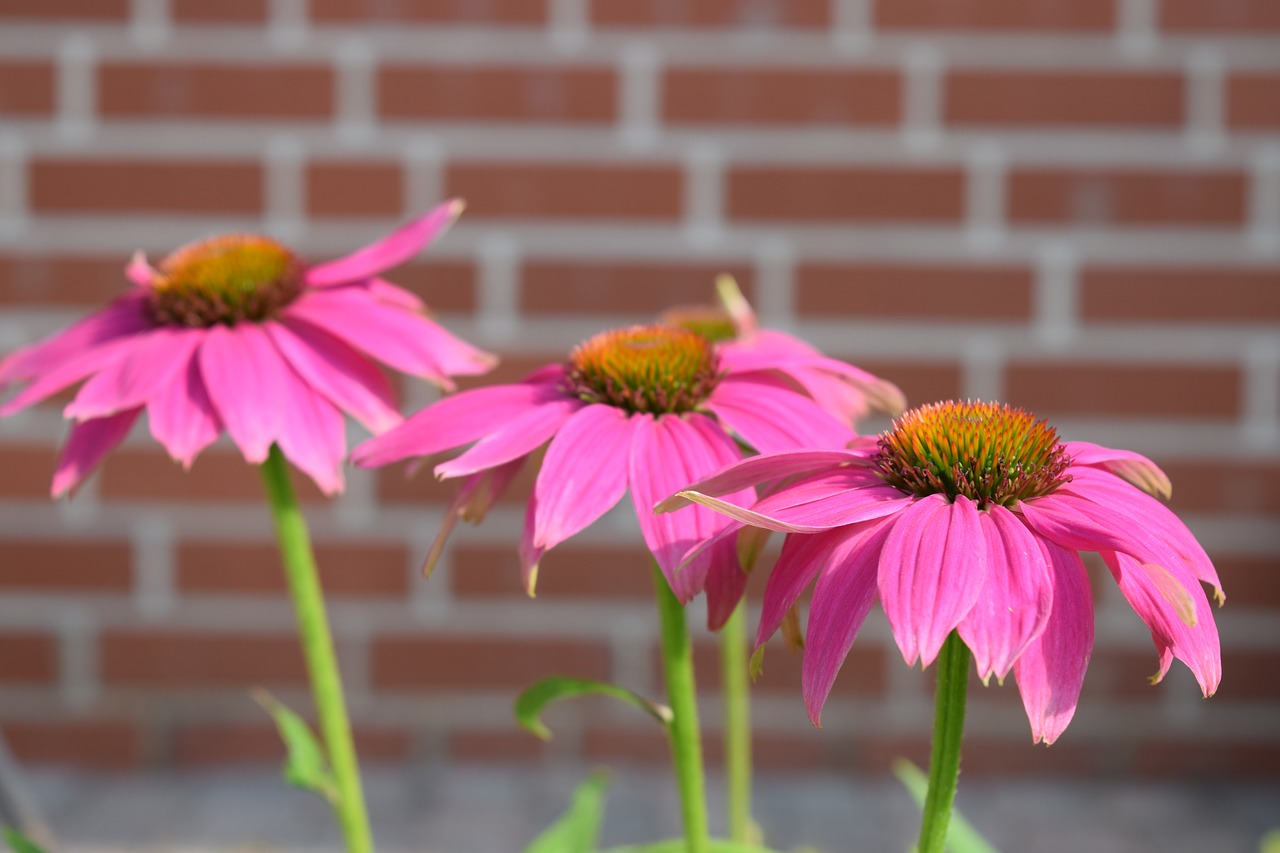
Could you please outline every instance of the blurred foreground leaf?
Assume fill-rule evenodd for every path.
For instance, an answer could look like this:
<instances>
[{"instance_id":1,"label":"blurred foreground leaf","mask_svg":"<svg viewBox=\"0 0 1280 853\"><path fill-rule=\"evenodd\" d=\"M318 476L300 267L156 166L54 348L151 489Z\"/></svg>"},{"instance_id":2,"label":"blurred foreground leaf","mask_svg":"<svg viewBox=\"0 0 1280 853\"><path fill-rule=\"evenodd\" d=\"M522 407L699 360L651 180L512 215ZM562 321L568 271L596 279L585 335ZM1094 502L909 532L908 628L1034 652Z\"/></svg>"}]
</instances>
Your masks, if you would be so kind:
<instances>
[{"instance_id":1,"label":"blurred foreground leaf","mask_svg":"<svg viewBox=\"0 0 1280 853\"><path fill-rule=\"evenodd\" d=\"M687 849L685 838L669 839L653 843L610 848L602 853L686 853ZM712 853L780 853L769 848L762 847L747 843L718 839L711 839L708 850Z\"/></svg>"},{"instance_id":2,"label":"blurred foreground leaf","mask_svg":"<svg viewBox=\"0 0 1280 853\"><path fill-rule=\"evenodd\" d=\"M14 853L44 853L44 850L17 830L10 828L4 828L2 832L5 841Z\"/></svg>"},{"instance_id":3,"label":"blurred foreground leaf","mask_svg":"<svg viewBox=\"0 0 1280 853\"><path fill-rule=\"evenodd\" d=\"M984 839L963 817L958 811L953 809L947 831L947 849L953 853L999 853L996 848ZM893 772L907 789L919 807L923 808L927 793L928 781L925 773L908 760L900 759L893 764Z\"/></svg>"},{"instance_id":4,"label":"blurred foreground leaf","mask_svg":"<svg viewBox=\"0 0 1280 853\"><path fill-rule=\"evenodd\" d=\"M580 695L593 694L609 696L623 701L646 712L666 728L672 719L671 710L664 705L653 702L628 689L615 685L591 680L552 676L542 679L527 689L516 699L514 710L517 721L524 729L544 740L549 740L552 734L540 718L547 706L560 700Z\"/></svg>"},{"instance_id":5,"label":"blurred foreground leaf","mask_svg":"<svg viewBox=\"0 0 1280 853\"><path fill-rule=\"evenodd\" d=\"M600 826L602 821L606 788L608 784L608 772L596 771L576 789L570 807L566 813L525 848L524 853L596 853Z\"/></svg>"},{"instance_id":6,"label":"blurred foreground leaf","mask_svg":"<svg viewBox=\"0 0 1280 853\"><path fill-rule=\"evenodd\" d=\"M267 691L259 689L253 692L254 699L273 717L279 733L287 748L287 755L283 769L283 778L290 784L296 787L316 792L332 805L337 803L339 796L337 787L330 770L324 750L304 719L278 701Z\"/></svg>"}]
</instances>

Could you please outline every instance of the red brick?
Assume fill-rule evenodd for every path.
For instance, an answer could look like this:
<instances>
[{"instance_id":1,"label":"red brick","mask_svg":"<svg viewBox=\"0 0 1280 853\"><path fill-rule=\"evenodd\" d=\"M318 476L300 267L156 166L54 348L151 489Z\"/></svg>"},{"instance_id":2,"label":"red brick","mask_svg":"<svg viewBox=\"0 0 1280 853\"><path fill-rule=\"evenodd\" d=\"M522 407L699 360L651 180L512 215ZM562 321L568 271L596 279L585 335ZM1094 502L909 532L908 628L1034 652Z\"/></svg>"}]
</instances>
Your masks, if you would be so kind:
<instances>
[{"instance_id":1,"label":"red brick","mask_svg":"<svg viewBox=\"0 0 1280 853\"><path fill-rule=\"evenodd\" d=\"M203 119L251 118L265 120L325 119L332 114L334 81L331 69L318 65L283 65L267 63L245 63L233 65L191 62L187 63L107 63L99 71L99 109L105 117L151 118L174 117Z\"/></svg>"},{"instance_id":2,"label":"red brick","mask_svg":"<svg viewBox=\"0 0 1280 853\"><path fill-rule=\"evenodd\" d=\"M474 24L536 25L546 22L548 0L487 0L483 3L457 2L453 0L414 0L410 2L398 2L394 0L311 0L310 10L313 21L323 24L336 24L365 22L379 24Z\"/></svg>"},{"instance_id":3,"label":"red brick","mask_svg":"<svg viewBox=\"0 0 1280 853\"><path fill-rule=\"evenodd\" d=\"M507 67L442 66L432 67L390 65L380 69L378 85L378 113L388 119L446 119L489 121L517 121L595 123L612 121L616 114L615 96L617 85L615 72L608 68Z\"/></svg>"},{"instance_id":4,"label":"red brick","mask_svg":"<svg viewBox=\"0 0 1280 853\"><path fill-rule=\"evenodd\" d=\"M1194 682L1184 665L1177 661L1160 684L1152 684L1149 678L1159 671L1159 661L1154 645L1140 651L1127 649L1121 650L1096 646L1087 671L1079 705L1086 708L1104 705L1119 700L1131 705L1141 703L1156 705L1162 701L1165 691L1185 686L1184 681ZM1130 615L1130 619L1137 620L1137 615Z\"/></svg>"},{"instance_id":5,"label":"red brick","mask_svg":"<svg viewBox=\"0 0 1280 853\"><path fill-rule=\"evenodd\" d=\"M1280 555L1241 555L1210 552L1210 556L1219 574L1233 611L1240 608L1267 608L1280 609Z\"/></svg>"},{"instance_id":6,"label":"red brick","mask_svg":"<svg viewBox=\"0 0 1280 853\"><path fill-rule=\"evenodd\" d=\"M7 631L0 634L0 684L52 684L58 677L59 666L56 640L51 634L21 631Z\"/></svg>"},{"instance_id":7,"label":"red brick","mask_svg":"<svg viewBox=\"0 0 1280 853\"><path fill-rule=\"evenodd\" d=\"M243 687L255 685L306 685L306 676L298 640L287 634L216 633L157 628L144 630L118 629L104 632L99 643L100 673L103 683L108 685L176 689Z\"/></svg>"},{"instance_id":8,"label":"red brick","mask_svg":"<svg viewBox=\"0 0 1280 853\"><path fill-rule=\"evenodd\" d=\"M54 73L51 63L40 61L0 61L0 116L33 116L48 115L53 111L55 98Z\"/></svg>"},{"instance_id":9,"label":"red brick","mask_svg":"<svg viewBox=\"0 0 1280 853\"><path fill-rule=\"evenodd\" d=\"M57 764L105 770L121 770L139 767L142 756L142 737L136 724L127 721L104 719L67 720L58 719L25 720L7 719L1 724L7 741L17 759L26 764Z\"/></svg>"},{"instance_id":10,"label":"red brick","mask_svg":"<svg viewBox=\"0 0 1280 853\"><path fill-rule=\"evenodd\" d=\"M173 760L180 767L201 767L282 762L286 755L284 745L276 728L269 723L234 723L210 722L181 725L174 734ZM357 727L353 731L356 749L362 762L404 760L411 751L411 737L402 729ZM317 729L312 722L313 733Z\"/></svg>"},{"instance_id":11,"label":"red brick","mask_svg":"<svg viewBox=\"0 0 1280 853\"><path fill-rule=\"evenodd\" d=\"M1178 266L1174 267L1107 267L1087 268L1081 273L1080 313L1087 320L1157 323L1262 323L1280 321L1280 268Z\"/></svg>"},{"instance_id":12,"label":"red brick","mask_svg":"<svg viewBox=\"0 0 1280 853\"><path fill-rule=\"evenodd\" d=\"M1169 73L958 71L947 76L944 119L951 124L1006 125L1043 127L1064 125L1127 126L1150 128L1174 128L1184 121L1184 81L1180 75Z\"/></svg>"},{"instance_id":13,"label":"red brick","mask_svg":"<svg viewBox=\"0 0 1280 853\"><path fill-rule=\"evenodd\" d=\"M284 595L286 590L279 552L275 546L193 541L185 541L178 546L177 588L183 592L264 595ZM370 543L324 543L314 548L324 590L334 596L368 598L401 597L408 591L407 554L403 547Z\"/></svg>"},{"instance_id":14,"label":"red brick","mask_svg":"<svg viewBox=\"0 0 1280 853\"><path fill-rule=\"evenodd\" d=\"M674 3L663 0L591 0L589 12L592 24L603 27L742 27L765 28L825 28L831 21L831 0L694 0Z\"/></svg>"},{"instance_id":15,"label":"red brick","mask_svg":"<svg viewBox=\"0 0 1280 853\"><path fill-rule=\"evenodd\" d=\"M1275 130L1280 127L1280 74L1253 73L1249 74L1234 74L1227 80L1227 92L1226 119L1230 127L1243 130Z\"/></svg>"},{"instance_id":16,"label":"red brick","mask_svg":"<svg viewBox=\"0 0 1280 853\"><path fill-rule=\"evenodd\" d=\"M10 446L0 448L0 470L4 470L4 476L0 478L0 497L47 501L49 498L56 455L53 450L45 446L37 447Z\"/></svg>"},{"instance_id":17,"label":"red brick","mask_svg":"<svg viewBox=\"0 0 1280 853\"><path fill-rule=\"evenodd\" d=\"M1239 371L1233 367L1155 364L1031 363L1014 361L1007 367L1005 399L1012 404L1025 407L1043 417L1059 416L1146 417L1202 417L1233 418L1239 415L1241 399Z\"/></svg>"},{"instance_id":18,"label":"red brick","mask_svg":"<svg viewBox=\"0 0 1280 853\"><path fill-rule=\"evenodd\" d=\"M1280 464L1274 461L1258 460L1243 461L1211 460L1162 460L1160 464L1173 481L1174 489L1171 507L1179 512L1211 512L1280 517Z\"/></svg>"},{"instance_id":19,"label":"red brick","mask_svg":"<svg viewBox=\"0 0 1280 853\"><path fill-rule=\"evenodd\" d=\"M268 15L268 0L220 0L216 3L210 3L205 0L170 0L171 4L170 14L175 21L181 24L257 24L266 22Z\"/></svg>"},{"instance_id":20,"label":"red brick","mask_svg":"<svg viewBox=\"0 0 1280 853\"><path fill-rule=\"evenodd\" d=\"M875 0L874 25L882 29L924 29L1018 31L1036 30L1090 33L1111 30L1115 23L1115 0L1071 0L1067 2L1027 2L1023 0Z\"/></svg>"},{"instance_id":21,"label":"red brick","mask_svg":"<svg viewBox=\"0 0 1280 853\"><path fill-rule=\"evenodd\" d=\"M901 120L902 80L896 72L875 70L826 70L744 67L716 68L674 68L667 71L663 83L663 118L670 123L715 124L892 125Z\"/></svg>"},{"instance_id":22,"label":"red brick","mask_svg":"<svg viewBox=\"0 0 1280 853\"><path fill-rule=\"evenodd\" d=\"M1234 226L1242 224L1245 218L1247 191L1245 175L1237 171L1145 171L1025 169L1013 171L1009 181L1008 216L1016 224L1047 223L1084 226L1103 226L1113 224L1183 226Z\"/></svg>"},{"instance_id":23,"label":"red brick","mask_svg":"<svg viewBox=\"0 0 1280 853\"><path fill-rule=\"evenodd\" d=\"M959 366L953 363L892 361L856 358L833 352L828 354L845 360L880 377L893 382L902 390L911 405L935 401L955 400L961 397L962 378Z\"/></svg>"},{"instance_id":24,"label":"red brick","mask_svg":"<svg viewBox=\"0 0 1280 853\"><path fill-rule=\"evenodd\" d=\"M544 741L523 730L503 729L498 730L482 729L463 729L451 732L448 741L449 758L462 762L496 762L504 764L514 761L533 761L546 757L550 746Z\"/></svg>"},{"instance_id":25,"label":"red brick","mask_svg":"<svg viewBox=\"0 0 1280 853\"><path fill-rule=\"evenodd\" d=\"M630 549L566 544L551 551L540 561L537 588L538 600L585 601L646 599L653 594L649 554L641 546ZM458 545L453 551L452 589L458 598L481 600L524 598L525 593L521 579L520 564L514 542L503 545Z\"/></svg>"},{"instance_id":26,"label":"red brick","mask_svg":"<svg viewBox=\"0 0 1280 853\"><path fill-rule=\"evenodd\" d=\"M124 294L131 285L123 274L127 259L124 254L118 257L110 256L0 255L0 302L8 304L46 305L84 305L96 309Z\"/></svg>"},{"instance_id":27,"label":"red brick","mask_svg":"<svg viewBox=\"0 0 1280 853\"><path fill-rule=\"evenodd\" d=\"M35 158L29 172L31 206L36 213L128 214L151 213L230 214L258 214L262 209L263 177L260 166L255 163L204 161L156 161L42 159Z\"/></svg>"},{"instance_id":28,"label":"red brick","mask_svg":"<svg viewBox=\"0 0 1280 853\"><path fill-rule=\"evenodd\" d=\"M668 309L697 303L713 306L717 304L714 282L719 274L727 272L735 276L749 298L753 294L754 275L751 268L738 263L669 263L612 261L590 262L550 260L534 260L524 263L521 278L521 312L532 314L635 314L651 322Z\"/></svg>"},{"instance_id":29,"label":"red brick","mask_svg":"<svg viewBox=\"0 0 1280 853\"><path fill-rule=\"evenodd\" d=\"M1180 0L1165 0L1159 5L1161 29L1182 33L1211 32L1250 35L1280 30L1280 6L1270 0Z\"/></svg>"},{"instance_id":30,"label":"red brick","mask_svg":"<svg viewBox=\"0 0 1280 853\"><path fill-rule=\"evenodd\" d=\"M801 314L824 318L845 317L857 321L880 319L919 321L1027 321L1032 311L1032 271L1027 267L1004 266L914 265L809 263L801 265L797 272L796 310Z\"/></svg>"},{"instance_id":31,"label":"red brick","mask_svg":"<svg viewBox=\"0 0 1280 853\"><path fill-rule=\"evenodd\" d=\"M1194 780L1197 785L1216 779L1238 784L1245 778L1274 780L1280 776L1280 744L1271 743L1261 739L1235 738L1224 742L1218 739L1198 741L1187 737L1157 736L1141 740L1135 749L1134 772L1164 781L1179 778Z\"/></svg>"},{"instance_id":32,"label":"red brick","mask_svg":"<svg viewBox=\"0 0 1280 853\"><path fill-rule=\"evenodd\" d=\"M1268 700L1274 702L1280 699L1280 679L1276 675L1280 670L1280 652L1269 649L1239 648L1225 643L1222 652L1223 681L1215 696L1216 701L1224 702Z\"/></svg>"},{"instance_id":33,"label":"red brick","mask_svg":"<svg viewBox=\"0 0 1280 853\"><path fill-rule=\"evenodd\" d=\"M563 352L545 354L496 352L501 361L491 372L481 377L459 377L458 384L460 389L465 389L497 384L518 382L531 373L548 365L567 361L569 352L578 341L567 342Z\"/></svg>"},{"instance_id":34,"label":"red brick","mask_svg":"<svg viewBox=\"0 0 1280 853\"><path fill-rule=\"evenodd\" d=\"M521 689L546 676L560 675L601 680L609 678L609 653L602 640L556 638L552 636L525 637L471 638L451 635L383 637L373 642L371 683L379 690L406 690L443 688L466 689Z\"/></svg>"},{"instance_id":35,"label":"red brick","mask_svg":"<svg viewBox=\"0 0 1280 853\"><path fill-rule=\"evenodd\" d=\"M477 287L477 273L473 262L462 260L454 261L433 260L415 262L398 268L386 277L394 283L414 293L426 302L430 311L448 313L474 313L477 309L476 293Z\"/></svg>"},{"instance_id":36,"label":"red brick","mask_svg":"<svg viewBox=\"0 0 1280 853\"><path fill-rule=\"evenodd\" d=\"M447 170L447 195L466 199L468 218L509 217L603 219L643 219L672 220L680 215L682 207L682 174L675 166L637 165L630 166L486 163L455 163Z\"/></svg>"},{"instance_id":37,"label":"red brick","mask_svg":"<svg viewBox=\"0 0 1280 853\"><path fill-rule=\"evenodd\" d=\"M33 22L43 19L62 23L79 19L102 21L124 21L130 13L129 0L0 0L0 19L20 19Z\"/></svg>"},{"instance_id":38,"label":"red brick","mask_svg":"<svg viewBox=\"0 0 1280 853\"><path fill-rule=\"evenodd\" d=\"M216 450L205 450L188 471L159 451L127 448L114 451L102 465L100 476L100 494L107 500L249 501L259 503L266 499L261 480L254 467L235 453ZM292 480L299 500L306 502L323 501L324 497L310 480L294 470Z\"/></svg>"},{"instance_id":39,"label":"red brick","mask_svg":"<svg viewBox=\"0 0 1280 853\"><path fill-rule=\"evenodd\" d=\"M313 216L401 216L404 208L403 174L399 165L387 163L311 162L306 169L307 195L307 212Z\"/></svg>"},{"instance_id":40,"label":"red brick","mask_svg":"<svg viewBox=\"0 0 1280 853\"><path fill-rule=\"evenodd\" d=\"M53 541L34 539L0 539L0 589L6 594L16 592L59 592L79 594L128 592L132 585L132 554L130 546L125 542L67 540Z\"/></svg>"},{"instance_id":41,"label":"red brick","mask_svg":"<svg viewBox=\"0 0 1280 853\"><path fill-rule=\"evenodd\" d=\"M957 222L962 215L964 206L964 178L960 171L950 168L925 168L915 169L852 167L811 168L807 167L740 167L729 171L727 211L732 219L811 222L820 221L900 222L915 221Z\"/></svg>"}]
</instances>

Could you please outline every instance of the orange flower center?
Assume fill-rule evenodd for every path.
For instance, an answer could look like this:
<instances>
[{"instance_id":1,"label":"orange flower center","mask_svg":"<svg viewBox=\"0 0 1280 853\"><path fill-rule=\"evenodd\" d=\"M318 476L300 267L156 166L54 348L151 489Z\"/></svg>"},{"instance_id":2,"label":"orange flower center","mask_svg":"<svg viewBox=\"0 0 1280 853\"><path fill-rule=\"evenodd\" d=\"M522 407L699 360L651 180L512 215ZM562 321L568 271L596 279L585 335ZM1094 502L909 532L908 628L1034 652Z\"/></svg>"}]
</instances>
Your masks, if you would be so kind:
<instances>
[{"instance_id":1,"label":"orange flower center","mask_svg":"<svg viewBox=\"0 0 1280 853\"><path fill-rule=\"evenodd\" d=\"M951 402L924 405L904 413L880 439L876 460L881 478L901 490L921 497L940 493L951 499L963 494L983 507L993 504L1012 506L1020 500L1047 495L1071 479L1065 472L1070 460L1054 428L1027 412L1001 403Z\"/></svg>"},{"instance_id":2,"label":"orange flower center","mask_svg":"<svg viewBox=\"0 0 1280 853\"><path fill-rule=\"evenodd\" d=\"M288 248L270 239L254 235L224 235L189 244L175 251L161 261L151 286L150 303L153 315L159 323L192 327L209 327L219 323L230 325L243 321L262 321L268 319L298 296L303 286L303 265Z\"/></svg>"},{"instance_id":3,"label":"orange flower center","mask_svg":"<svg viewBox=\"0 0 1280 853\"><path fill-rule=\"evenodd\" d=\"M587 402L609 404L632 412L679 413L693 410L705 400L719 380L719 359L712 344L703 336L687 329L662 326L637 326L601 333L579 345L570 356L568 379L572 392Z\"/></svg>"}]
</instances>

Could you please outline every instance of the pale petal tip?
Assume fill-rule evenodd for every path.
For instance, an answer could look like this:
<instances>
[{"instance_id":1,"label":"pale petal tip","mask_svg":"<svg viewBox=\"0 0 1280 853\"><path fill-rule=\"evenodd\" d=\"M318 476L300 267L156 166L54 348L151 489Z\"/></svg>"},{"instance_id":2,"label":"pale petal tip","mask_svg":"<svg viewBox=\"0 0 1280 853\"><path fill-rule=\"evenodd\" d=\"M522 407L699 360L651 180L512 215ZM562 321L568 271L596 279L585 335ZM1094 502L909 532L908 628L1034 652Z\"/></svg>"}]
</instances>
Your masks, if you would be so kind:
<instances>
[{"instance_id":1,"label":"pale petal tip","mask_svg":"<svg viewBox=\"0 0 1280 853\"><path fill-rule=\"evenodd\" d=\"M749 303L743 295L735 278L731 274L723 273L718 275L715 282L718 295L726 311L730 316L739 337L749 337L757 331L757 323L755 314Z\"/></svg>"},{"instance_id":2,"label":"pale petal tip","mask_svg":"<svg viewBox=\"0 0 1280 853\"><path fill-rule=\"evenodd\" d=\"M526 594L532 599L536 598L536 588L539 570L539 563L534 563L526 570L524 582Z\"/></svg>"},{"instance_id":3,"label":"pale petal tip","mask_svg":"<svg viewBox=\"0 0 1280 853\"><path fill-rule=\"evenodd\" d=\"M466 203L464 199L460 198L453 198L448 203L448 211L454 219L458 218L466 209Z\"/></svg>"},{"instance_id":4,"label":"pale petal tip","mask_svg":"<svg viewBox=\"0 0 1280 853\"><path fill-rule=\"evenodd\" d=\"M690 490L686 490L677 493L663 500L653 507L653 512L658 514L671 512L689 505L695 501L695 496L701 496L698 492Z\"/></svg>"}]
</instances>

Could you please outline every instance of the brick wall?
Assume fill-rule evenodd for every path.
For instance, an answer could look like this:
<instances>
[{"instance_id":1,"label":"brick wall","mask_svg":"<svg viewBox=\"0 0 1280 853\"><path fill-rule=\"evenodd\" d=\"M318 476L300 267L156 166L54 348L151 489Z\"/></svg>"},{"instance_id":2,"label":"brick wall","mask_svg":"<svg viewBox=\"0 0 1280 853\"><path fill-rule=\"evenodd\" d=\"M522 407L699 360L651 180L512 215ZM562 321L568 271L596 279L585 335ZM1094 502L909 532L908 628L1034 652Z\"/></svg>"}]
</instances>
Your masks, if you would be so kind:
<instances>
[{"instance_id":1,"label":"brick wall","mask_svg":"<svg viewBox=\"0 0 1280 853\"><path fill-rule=\"evenodd\" d=\"M337 256L451 194L467 197L468 213L441 244L395 277L427 297L451 327L506 357L496 376L509 380L600 328L647 318L673 303L710 300L715 272L734 270L767 321L897 381L914 403L956 396L1003 398L1052 418L1068 436L1136 449L1158 459L1175 481L1174 504L1218 562L1231 602L1219 614L1226 674L1218 697L1204 703L1181 666L1154 689L1151 639L1109 583L1098 583L1098 646L1076 722L1053 750L1034 749L1012 685L975 690L965 765L970 772L1275 774L1280 764L1280 220L1280 6L1272 0L695 0L365 0L0 0L0 348L7 351L63 326L124 288L121 266L136 247L158 254L210 231L264 229L316 257ZM261 684L305 707L305 686L256 474L221 444L184 475L139 431L72 503L46 500L60 417L53 404L0 422L0 722L22 758L108 767L205 764L275 757L279 747L245 687ZM508 705L519 686L556 671L656 689L654 621L634 525L620 512L546 558L538 601L522 598L513 548L521 498L507 499L481 529L464 528L431 584L415 576L449 490L389 470L351 473L348 494L330 503L305 488L364 752L371 759L664 759L656 731L629 709L583 703L552 712L559 737L546 747L513 728ZM929 679L903 666L878 615L856 647L817 731L804 719L795 657L771 648L755 696L762 764L880 771L901 751L920 758L929 721ZM406 389L407 409L432 399L417 385Z\"/></svg>"}]
</instances>

